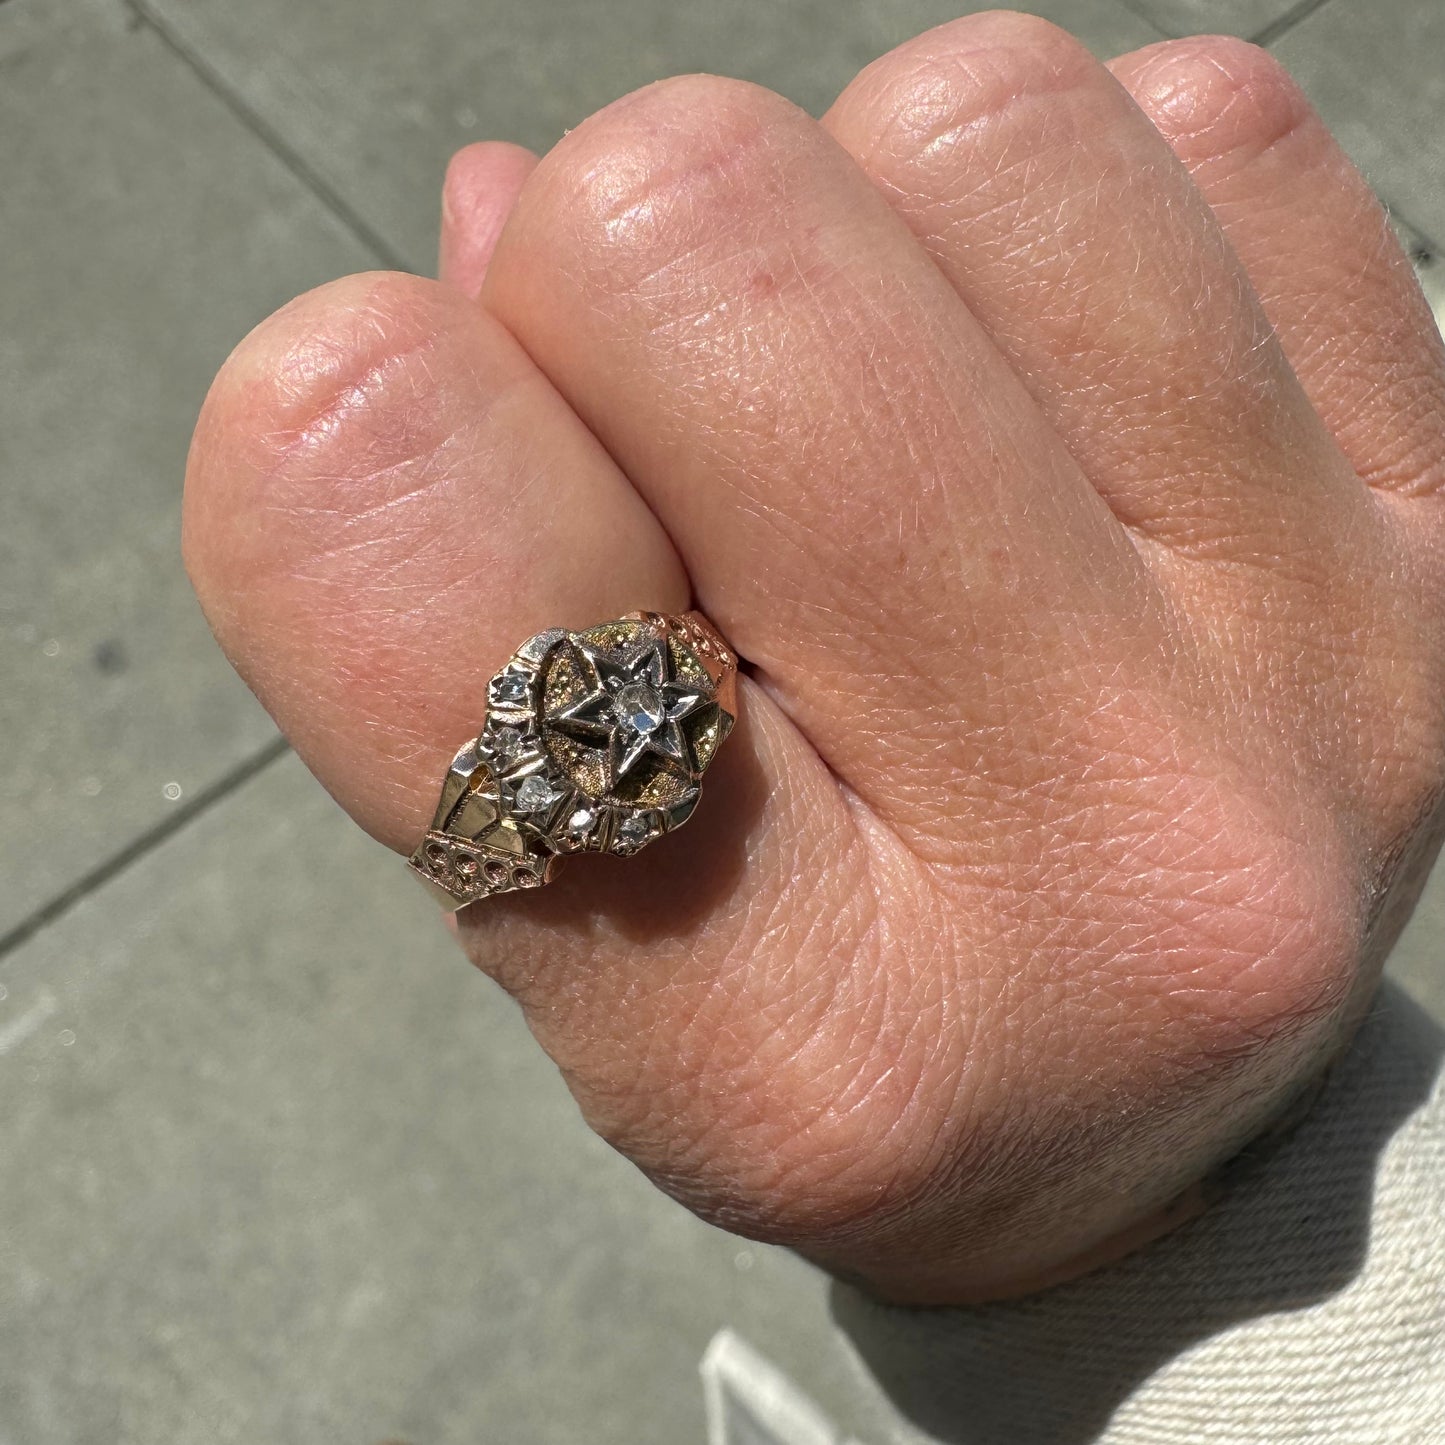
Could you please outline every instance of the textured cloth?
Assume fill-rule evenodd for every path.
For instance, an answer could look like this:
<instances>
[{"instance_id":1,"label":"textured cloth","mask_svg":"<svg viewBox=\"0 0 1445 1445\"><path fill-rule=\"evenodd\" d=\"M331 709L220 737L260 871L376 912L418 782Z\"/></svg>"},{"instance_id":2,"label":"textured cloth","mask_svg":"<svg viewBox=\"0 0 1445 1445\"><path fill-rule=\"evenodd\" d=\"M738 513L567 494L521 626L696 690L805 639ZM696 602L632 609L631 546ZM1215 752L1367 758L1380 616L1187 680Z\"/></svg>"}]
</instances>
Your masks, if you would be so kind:
<instances>
[{"instance_id":1,"label":"textured cloth","mask_svg":"<svg viewBox=\"0 0 1445 1445\"><path fill-rule=\"evenodd\" d=\"M1309 1115L1269 1157L1239 1176L1229 1194L1198 1220L1113 1267L1026 1300L971 1310L916 1312L880 1307L839 1286L832 1305L857 1388L846 1425L868 1445L924 1441L963 1445L1415 1445L1445 1445L1445 1084L1442 1033L1405 994L1389 983Z\"/></svg>"}]
</instances>

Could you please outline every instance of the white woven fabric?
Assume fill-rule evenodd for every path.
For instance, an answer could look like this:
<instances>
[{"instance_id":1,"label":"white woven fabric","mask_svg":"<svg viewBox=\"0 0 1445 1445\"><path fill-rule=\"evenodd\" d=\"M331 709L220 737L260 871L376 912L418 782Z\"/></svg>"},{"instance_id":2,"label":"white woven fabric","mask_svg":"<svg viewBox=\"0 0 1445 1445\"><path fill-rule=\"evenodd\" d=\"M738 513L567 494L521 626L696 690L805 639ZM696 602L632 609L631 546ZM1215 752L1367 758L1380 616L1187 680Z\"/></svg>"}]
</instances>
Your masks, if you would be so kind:
<instances>
[{"instance_id":1,"label":"white woven fabric","mask_svg":"<svg viewBox=\"0 0 1445 1445\"><path fill-rule=\"evenodd\" d=\"M855 1361L860 1394L850 1427L867 1442L946 1442L950 1445L1445 1445L1445 1086L1441 1032L1404 994L1389 985L1311 1114L1294 1134L1207 1215L1113 1268L1025 1301L970 1311L916 1312L879 1308L844 1290L834 1300L835 1315Z\"/></svg>"}]
</instances>

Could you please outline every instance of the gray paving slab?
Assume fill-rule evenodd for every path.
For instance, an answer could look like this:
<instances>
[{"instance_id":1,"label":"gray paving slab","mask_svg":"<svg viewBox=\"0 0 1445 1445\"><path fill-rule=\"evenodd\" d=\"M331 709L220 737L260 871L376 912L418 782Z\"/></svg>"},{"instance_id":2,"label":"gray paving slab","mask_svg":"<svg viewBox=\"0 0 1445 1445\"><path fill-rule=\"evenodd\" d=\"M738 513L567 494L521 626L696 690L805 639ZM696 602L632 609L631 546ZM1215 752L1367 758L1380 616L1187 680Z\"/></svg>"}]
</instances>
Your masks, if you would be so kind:
<instances>
[{"instance_id":1,"label":"gray paving slab","mask_svg":"<svg viewBox=\"0 0 1445 1445\"><path fill-rule=\"evenodd\" d=\"M1445 861L1441 861L1434 869L1415 912L1388 959L1387 970L1438 1022L1445 1025Z\"/></svg>"},{"instance_id":2,"label":"gray paving slab","mask_svg":"<svg viewBox=\"0 0 1445 1445\"><path fill-rule=\"evenodd\" d=\"M390 855L363 837L289 756L92 896L0 965L0 1441L14 1445L154 1445L158 1442L425 1442L619 1445L704 1439L698 1364L714 1331L728 1323L815 1390L834 1366L811 1363L805 1352L826 1335L826 1282L794 1256L722 1235L676 1207L589 1132L510 1001L457 955L431 905Z\"/></svg>"},{"instance_id":3,"label":"gray paving slab","mask_svg":"<svg viewBox=\"0 0 1445 1445\"><path fill-rule=\"evenodd\" d=\"M1272 48L1301 83L1338 138L1381 195L1437 246L1445 245L1445 71L1445 6L1430 0L1332 0L1284 34Z\"/></svg>"},{"instance_id":4,"label":"gray paving slab","mask_svg":"<svg viewBox=\"0 0 1445 1445\"><path fill-rule=\"evenodd\" d=\"M663 75L703 70L744 77L775 88L814 112L822 110L860 67L904 39L964 12L992 7L949 0L722 0L706 5L650 0L612 6L589 0L521 7L502 0L428 0L400 7L389 0L348 0L343 21L336 7L283 0L142 0L183 47L277 131L311 170L415 269L430 269L435 253L438 184L450 153L470 140L500 137L545 150L568 128L611 99ZM1037 10L1073 30L1102 54L1115 54L1159 38L1159 31L1115 0L1046 0L1019 8Z\"/></svg>"},{"instance_id":5,"label":"gray paving slab","mask_svg":"<svg viewBox=\"0 0 1445 1445\"><path fill-rule=\"evenodd\" d=\"M1159 28L1166 35L1176 37L1201 33L1234 35L1248 39L1267 38L1293 15L1307 8L1311 0L1125 0L1130 8Z\"/></svg>"},{"instance_id":6,"label":"gray paving slab","mask_svg":"<svg viewBox=\"0 0 1445 1445\"><path fill-rule=\"evenodd\" d=\"M9 139L0 158L5 283L0 288L0 817L0 935L267 742L272 727L213 647L178 564L178 506L185 447L204 388L227 351L250 325L301 288L367 263L367 255L226 107L119 3L14 0L0 8L0 131Z\"/></svg>"}]
</instances>

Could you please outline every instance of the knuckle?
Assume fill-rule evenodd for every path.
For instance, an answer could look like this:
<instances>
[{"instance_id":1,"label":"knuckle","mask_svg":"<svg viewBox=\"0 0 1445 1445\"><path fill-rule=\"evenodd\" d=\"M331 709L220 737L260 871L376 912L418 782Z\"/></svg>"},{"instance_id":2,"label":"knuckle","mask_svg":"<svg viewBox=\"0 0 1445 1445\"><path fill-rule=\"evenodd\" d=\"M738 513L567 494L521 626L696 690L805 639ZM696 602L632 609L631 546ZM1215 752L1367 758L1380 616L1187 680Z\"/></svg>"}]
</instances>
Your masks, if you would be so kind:
<instances>
[{"instance_id":1,"label":"knuckle","mask_svg":"<svg viewBox=\"0 0 1445 1445\"><path fill-rule=\"evenodd\" d=\"M850 133L871 147L902 159L928 155L946 135L1008 115L1020 105L1103 83L1106 74L1082 43L1062 29L1038 17L1008 12L971 16L945 25L890 53L866 69L844 95L836 109Z\"/></svg>"},{"instance_id":2,"label":"knuckle","mask_svg":"<svg viewBox=\"0 0 1445 1445\"><path fill-rule=\"evenodd\" d=\"M458 305L438 283L396 273L364 273L327 284L291 302L254 330L233 352L216 379L202 408L187 467L182 542L185 560L203 601L236 592L236 579L289 575L300 559L315 559L332 551L360 513L417 484L448 435L457 406L454 391L472 372L449 365L446 357L458 347Z\"/></svg>"},{"instance_id":3,"label":"knuckle","mask_svg":"<svg viewBox=\"0 0 1445 1445\"><path fill-rule=\"evenodd\" d=\"M433 342L442 324L443 310L436 283L400 273L379 272L353 275L310 291L282 308L247 336L223 366L205 402L201 422L202 435L223 434L228 445L248 447L253 466L272 472L293 452L304 450L331 435L338 411L384 380L389 368Z\"/></svg>"},{"instance_id":4,"label":"knuckle","mask_svg":"<svg viewBox=\"0 0 1445 1445\"><path fill-rule=\"evenodd\" d=\"M1302 127L1313 113L1300 88L1277 58L1258 46L1229 36L1210 36L1167 42L1151 49L1132 89L1159 129L1187 159L1205 159L1242 152L1248 155L1264 152Z\"/></svg>"},{"instance_id":5,"label":"knuckle","mask_svg":"<svg viewBox=\"0 0 1445 1445\"><path fill-rule=\"evenodd\" d=\"M657 269L673 257L701 247L721 232L746 228L782 203L786 160L814 123L784 98L749 82L696 74L658 82L599 112L566 138L544 162L543 200L548 218L562 217L584 266L590 257L627 281Z\"/></svg>"},{"instance_id":6,"label":"knuckle","mask_svg":"<svg viewBox=\"0 0 1445 1445\"><path fill-rule=\"evenodd\" d=\"M989 55L1026 73L1046 76L1058 68L1069 72L1084 64L1096 64L1084 44L1062 27L1039 16L1021 12L998 10L963 16L930 30L884 57L871 68L886 69L894 59L906 63L911 59L961 57Z\"/></svg>"}]
</instances>

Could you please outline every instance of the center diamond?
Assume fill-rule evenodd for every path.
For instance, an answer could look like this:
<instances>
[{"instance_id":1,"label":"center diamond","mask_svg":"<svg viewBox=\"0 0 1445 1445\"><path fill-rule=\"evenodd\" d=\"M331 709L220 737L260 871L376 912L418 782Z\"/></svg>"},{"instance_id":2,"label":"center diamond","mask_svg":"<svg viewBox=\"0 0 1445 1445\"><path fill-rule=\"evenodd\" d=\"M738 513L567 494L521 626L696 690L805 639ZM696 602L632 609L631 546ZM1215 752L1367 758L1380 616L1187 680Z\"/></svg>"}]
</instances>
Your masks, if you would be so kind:
<instances>
[{"instance_id":1,"label":"center diamond","mask_svg":"<svg viewBox=\"0 0 1445 1445\"><path fill-rule=\"evenodd\" d=\"M667 711L664 701L656 689L646 682L634 681L623 686L616 694L615 709L616 716L638 734L644 736L654 733L666 719Z\"/></svg>"},{"instance_id":2,"label":"center diamond","mask_svg":"<svg viewBox=\"0 0 1445 1445\"><path fill-rule=\"evenodd\" d=\"M564 653L569 700L549 709L543 717L544 734L558 734L602 754L603 779L589 778L584 793L601 800L635 771L636 787L659 787L664 773L671 778L664 791L693 782L699 772L690 733L707 725L706 709L716 710L716 700L704 670L695 666L682 678L665 635L644 635L640 645L601 646L580 635L571 638Z\"/></svg>"}]
</instances>

